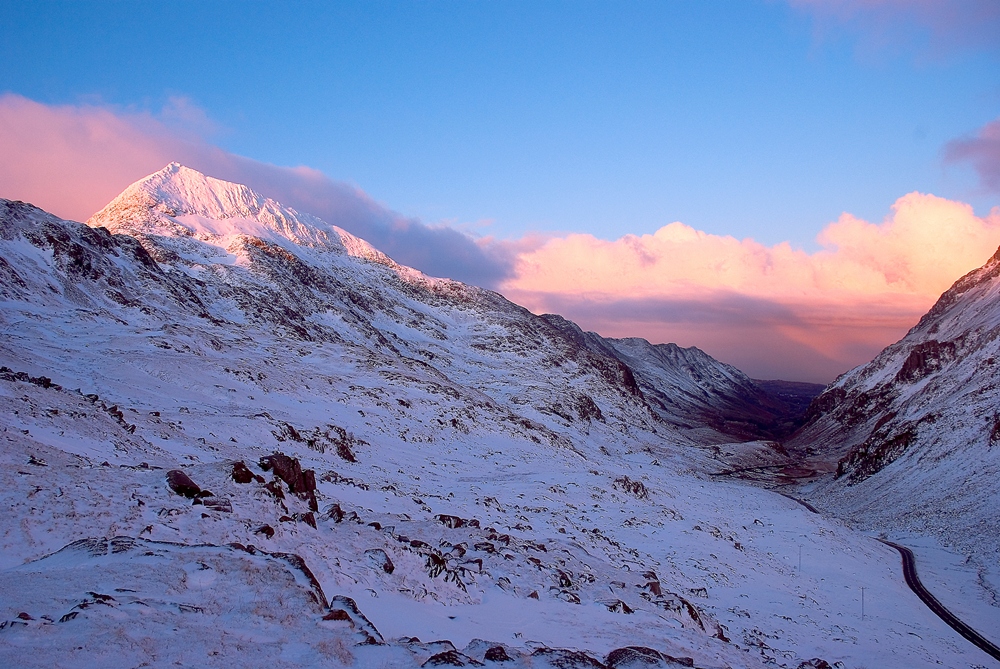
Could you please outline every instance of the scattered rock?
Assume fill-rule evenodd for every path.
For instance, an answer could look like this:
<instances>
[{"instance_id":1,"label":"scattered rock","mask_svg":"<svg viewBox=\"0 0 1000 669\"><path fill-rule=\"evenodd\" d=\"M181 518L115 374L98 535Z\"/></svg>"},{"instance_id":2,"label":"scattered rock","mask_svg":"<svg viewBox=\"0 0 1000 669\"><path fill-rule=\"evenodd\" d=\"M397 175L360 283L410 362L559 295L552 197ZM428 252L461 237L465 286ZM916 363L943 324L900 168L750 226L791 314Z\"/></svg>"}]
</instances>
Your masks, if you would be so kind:
<instances>
[{"instance_id":1,"label":"scattered rock","mask_svg":"<svg viewBox=\"0 0 1000 669\"><path fill-rule=\"evenodd\" d=\"M810 660L801 662L796 669L833 669L832 665L820 658L814 658Z\"/></svg>"},{"instance_id":2,"label":"scattered rock","mask_svg":"<svg viewBox=\"0 0 1000 669\"><path fill-rule=\"evenodd\" d=\"M231 502L228 498L206 497L201 499L201 503L207 508L217 511L227 513L232 513L233 510Z\"/></svg>"},{"instance_id":3,"label":"scattered rock","mask_svg":"<svg viewBox=\"0 0 1000 669\"><path fill-rule=\"evenodd\" d=\"M318 511L317 501L315 496L316 482L314 470L303 471L298 459L277 452L269 456L261 457L259 464L266 471L273 470L274 474L288 485L289 491L298 495L309 502L309 506L312 511Z\"/></svg>"},{"instance_id":4,"label":"scattered rock","mask_svg":"<svg viewBox=\"0 0 1000 669\"><path fill-rule=\"evenodd\" d=\"M196 498L201 492L201 488L191 480L187 474L178 469L167 471L166 479L169 486L176 494L190 498Z\"/></svg>"},{"instance_id":5,"label":"scattered rock","mask_svg":"<svg viewBox=\"0 0 1000 669\"><path fill-rule=\"evenodd\" d=\"M442 514L435 515L436 520L441 523L452 529L459 528L465 526L466 522L465 520L457 516Z\"/></svg>"},{"instance_id":6,"label":"scattered rock","mask_svg":"<svg viewBox=\"0 0 1000 669\"><path fill-rule=\"evenodd\" d=\"M694 667L694 660L689 657L674 657L646 647L630 646L613 650L606 657L605 662L610 669L637 669L651 667L664 667L668 665L687 667Z\"/></svg>"},{"instance_id":7,"label":"scattered rock","mask_svg":"<svg viewBox=\"0 0 1000 669\"><path fill-rule=\"evenodd\" d=\"M623 476L614 480L613 487L628 493L639 499L644 499L648 498L648 490L641 481L633 481L627 476Z\"/></svg>"},{"instance_id":8,"label":"scattered rock","mask_svg":"<svg viewBox=\"0 0 1000 669\"><path fill-rule=\"evenodd\" d=\"M449 666L456 666L460 667L467 666L484 666L482 663L461 653L456 650L449 650L434 655L421 665L423 667Z\"/></svg>"},{"instance_id":9,"label":"scattered rock","mask_svg":"<svg viewBox=\"0 0 1000 669\"><path fill-rule=\"evenodd\" d=\"M494 646L486 650L484 658L486 661L497 662L504 662L513 661L513 658L510 657L502 646ZM534 593L536 599L538 593Z\"/></svg>"},{"instance_id":10,"label":"scattered rock","mask_svg":"<svg viewBox=\"0 0 1000 669\"><path fill-rule=\"evenodd\" d=\"M247 467L243 461L238 461L233 464L232 473L232 477L235 482L241 484L246 484L256 480L260 483L264 483L263 477L255 474Z\"/></svg>"},{"instance_id":11,"label":"scattered rock","mask_svg":"<svg viewBox=\"0 0 1000 669\"><path fill-rule=\"evenodd\" d=\"M555 649L544 647L536 649L530 657L543 660L553 667L560 669L607 669L605 664L582 652L563 649Z\"/></svg>"},{"instance_id":12,"label":"scattered rock","mask_svg":"<svg viewBox=\"0 0 1000 669\"><path fill-rule=\"evenodd\" d=\"M606 600L601 602L610 612L628 614L634 613L634 610L621 600L617 599L612 600Z\"/></svg>"},{"instance_id":13,"label":"scattered rock","mask_svg":"<svg viewBox=\"0 0 1000 669\"><path fill-rule=\"evenodd\" d=\"M382 549L370 549L365 551L364 555L366 556L372 565L384 571L385 573L390 574L394 572L394 565L387 553Z\"/></svg>"},{"instance_id":14,"label":"scattered rock","mask_svg":"<svg viewBox=\"0 0 1000 669\"><path fill-rule=\"evenodd\" d=\"M265 524L253 531L256 534L260 534L264 535L268 539L272 538L275 532L274 528L272 526Z\"/></svg>"}]
</instances>

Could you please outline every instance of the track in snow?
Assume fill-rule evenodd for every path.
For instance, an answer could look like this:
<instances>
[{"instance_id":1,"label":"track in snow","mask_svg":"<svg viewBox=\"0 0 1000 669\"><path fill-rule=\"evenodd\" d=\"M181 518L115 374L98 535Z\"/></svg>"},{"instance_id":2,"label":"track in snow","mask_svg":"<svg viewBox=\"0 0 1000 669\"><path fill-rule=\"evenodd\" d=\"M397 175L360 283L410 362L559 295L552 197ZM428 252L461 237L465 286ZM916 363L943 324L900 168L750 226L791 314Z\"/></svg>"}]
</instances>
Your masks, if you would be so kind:
<instances>
[{"instance_id":1,"label":"track in snow","mask_svg":"<svg viewBox=\"0 0 1000 669\"><path fill-rule=\"evenodd\" d=\"M905 547L889 541L879 539L880 542L896 549L901 555L905 581L910 588L924 603L927 607L951 627L965 638L995 659L1000 660L1000 649L951 613L923 586L917 575L914 556L911 550Z\"/></svg>"}]
</instances>

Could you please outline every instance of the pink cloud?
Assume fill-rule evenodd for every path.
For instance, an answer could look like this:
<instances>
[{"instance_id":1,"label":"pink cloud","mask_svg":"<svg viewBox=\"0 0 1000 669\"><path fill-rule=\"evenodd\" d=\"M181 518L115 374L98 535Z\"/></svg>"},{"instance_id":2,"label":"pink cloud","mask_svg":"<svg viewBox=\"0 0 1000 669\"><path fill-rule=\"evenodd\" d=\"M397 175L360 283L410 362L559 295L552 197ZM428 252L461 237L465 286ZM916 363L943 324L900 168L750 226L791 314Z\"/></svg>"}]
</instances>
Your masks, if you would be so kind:
<instances>
[{"instance_id":1,"label":"pink cloud","mask_svg":"<svg viewBox=\"0 0 1000 669\"><path fill-rule=\"evenodd\" d=\"M858 34L866 51L882 51L916 43L918 47L926 46L933 55L940 55L957 50L982 48L991 49L1000 48L1000 4L994 0L786 0L790 5L813 15L818 34L822 36L838 29L846 29Z\"/></svg>"},{"instance_id":2,"label":"pink cloud","mask_svg":"<svg viewBox=\"0 0 1000 669\"><path fill-rule=\"evenodd\" d=\"M1000 117L982 127L974 138L955 140L947 144L945 148L945 162L967 162L971 164L978 174L983 187L991 191L1000 193Z\"/></svg>"},{"instance_id":3,"label":"pink cloud","mask_svg":"<svg viewBox=\"0 0 1000 669\"><path fill-rule=\"evenodd\" d=\"M93 105L45 105L14 94L0 95L0 196L27 201L64 218L86 220L130 184L174 160L215 177L246 184L268 196L340 226L365 239L399 261L435 276L447 276L481 285L493 285L507 275L513 258L504 246L471 237L447 226L431 226L388 209L354 186L328 178L319 171L305 167L280 167L229 153L203 139L215 126L202 109L182 98L175 98L158 114Z\"/></svg>"},{"instance_id":4,"label":"pink cloud","mask_svg":"<svg viewBox=\"0 0 1000 669\"><path fill-rule=\"evenodd\" d=\"M895 202L892 213L878 225L844 214L817 235L821 250L811 254L784 243L769 247L752 240L706 234L681 223L671 223L651 235L628 235L612 242L581 234L553 238L518 256L514 277L502 284L503 294L537 312L555 309L585 327L610 336L639 336L697 346L756 375L780 373L793 379L825 380L871 358L881 348L903 335L954 280L985 262L1000 244L1000 209L982 219L966 204L913 192Z\"/></svg>"},{"instance_id":5,"label":"pink cloud","mask_svg":"<svg viewBox=\"0 0 1000 669\"><path fill-rule=\"evenodd\" d=\"M954 279L984 262L1000 243L1000 211L979 219L968 205L914 192L899 199L886 220L876 225L845 214L819 233L820 252L808 253L785 244L767 247L754 241L707 234L675 222L650 235L627 235L612 242L577 233L560 237L532 235L514 241L477 240L449 227L432 227L382 206L359 189L306 167L279 167L228 153L204 139L214 124L199 108L180 98L157 114L95 105L49 106L10 94L0 96L0 196L32 202L61 216L82 220L102 207L130 183L174 160L217 177L245 183L269 196L344 227L404 263L434 274L488 286L500 285L507 296L537 312L555 312L578 321L584 327L611 336L642 336L654 341L696 345L756 376L825 381L868 358L904 333ZM996 122L983 129L977 138L949 146L948 156L990 166L997 136Z\"/></svg>"}]
</instances>

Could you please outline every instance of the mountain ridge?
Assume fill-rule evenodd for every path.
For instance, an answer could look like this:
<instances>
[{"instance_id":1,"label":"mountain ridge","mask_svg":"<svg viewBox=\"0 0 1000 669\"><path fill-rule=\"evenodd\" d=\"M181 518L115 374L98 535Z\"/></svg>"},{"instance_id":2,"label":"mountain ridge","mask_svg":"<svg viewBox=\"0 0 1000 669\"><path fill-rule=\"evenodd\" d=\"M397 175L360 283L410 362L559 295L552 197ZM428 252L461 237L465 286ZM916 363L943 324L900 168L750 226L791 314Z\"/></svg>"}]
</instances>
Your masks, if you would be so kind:
<instances>
[{"instance_id":1,"label":"mountain ridge","mask_svg":"<svg viewBox=\"0 0 1000 669\"><path fill-rule=\"evenodd\" d=\"M114 221L108 208L88 226L61 220L27 204L0 200L0 498L10 511L0 517L0 625L20 645L0 646L0 657L52 666L85 645L84 659L171 657L207 666L274 665L434 666L510 657L513 667L675 665L712 667L821 666L819 657L847 663L902 661L929 668L942 658L974 659L909 607L901 607L866 624L853 623L856 574L866 573L870 596L892 602L908 595L892 570L898 557L884 546L767 490L710 477L730 436L684 414L718 394L739 405L742 377L693 350L600 338L556 317L539 317L490 292L289 237L256 237L226 223L268 225L248 208L232 219L199 220L179 206L160 211L133 191ZM654 378L656 353L691 357L675 393ZM822 562L821 571L796 571L787 558L807 536L806 568ZM644 387L678 403L651 404ZM637 369L620 360L630 350Z\"/></svg>"}]
</instances>

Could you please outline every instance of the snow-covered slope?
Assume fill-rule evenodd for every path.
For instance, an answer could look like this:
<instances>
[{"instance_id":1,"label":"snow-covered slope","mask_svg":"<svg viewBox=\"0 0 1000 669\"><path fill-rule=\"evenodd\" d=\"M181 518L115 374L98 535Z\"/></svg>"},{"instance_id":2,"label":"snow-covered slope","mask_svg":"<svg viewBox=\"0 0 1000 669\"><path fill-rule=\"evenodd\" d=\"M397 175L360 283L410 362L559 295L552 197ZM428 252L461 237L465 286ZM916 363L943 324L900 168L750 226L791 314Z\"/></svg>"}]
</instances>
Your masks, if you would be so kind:
<instances>
[{"instance_id":1,"label":"snow-covered slope","mask_svg":"<svg viewBox=\"0 0 1000 669\"><path fill-rule=\"evenodd\" d=\"M996 528L1000 512L1000 250L984 266L959 279L903 339L885 349L876 359L843 375L814 401L809 410L807 426L787 445L812 458L838 461L838 477L811 493L818 503L868 526L888 531L911 530L932 534L982 560L993 563L1000 549L1000 531Z\"/></svg>"},{"instance_id":2,"label":"snow-covered slope","mask_svg":"<svg viewBox=\"0 0 1000 669\"><path fill-rule=\"evenodd\" d=\"M643 656L662 666L734 667L797 666L814 657L855 664L933 666L944 659L975 660L977 651L912 602L890 549L768 491L712 480L702 472L717 469L690 430L667 421L642 390L657 380L566 334L564 325L536 316L493 293L403 268L340 230L246 190L173 165L131 187L85 226L60 220L24 203L0 201L0 496L7 512L0 517L0 664L133 666L141 662L190 664L416 666L513 658L514 666L643 666ZM862 583L881 604L861 621L857 602ZM638 645L654 651L613 651Z\"/></svg>"},{"instance_id":3,"label":"snow-covered slope","mask_svg":"<svg viewBox=\"0 0 1000 669\"><path fill-rule=\"evenodd\" d=\"M684 348L674 344L653 344L642 338L604 338L593 332L584 332L575 324L557 315L547 314L541 317L565 334L567 338L594 352L620 360L631 370L637 385L655 413L667 424L682 430L687 437L708 444L755 439L784 437L790 434L801 412L778 397L769 393L739 370L717 360L695 347Z\"/></svg>"}]
</instances>

